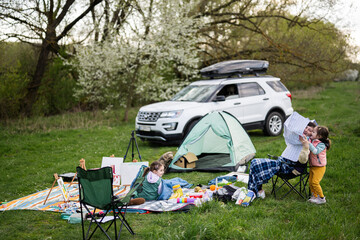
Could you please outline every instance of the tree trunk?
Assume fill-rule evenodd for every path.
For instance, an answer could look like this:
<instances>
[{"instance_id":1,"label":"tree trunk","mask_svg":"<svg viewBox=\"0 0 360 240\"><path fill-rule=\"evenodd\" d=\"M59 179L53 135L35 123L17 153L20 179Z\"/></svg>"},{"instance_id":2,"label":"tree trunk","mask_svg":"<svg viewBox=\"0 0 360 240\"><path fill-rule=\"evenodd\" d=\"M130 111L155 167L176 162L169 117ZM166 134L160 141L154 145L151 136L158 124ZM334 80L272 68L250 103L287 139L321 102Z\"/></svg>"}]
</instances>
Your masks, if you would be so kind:
<instances>
[{"instance_id":1,"label":"tree trunk","mask_svg":"<svg viewBox=\"0 0 360 240\"><path fill-rule=\"evenodd\" d=\"M30 116L32 112L33 105L34 105L37 99L37 96L38 90L41 85L41 81L45 72L46 68L48 64L48 60L50 51L47 44L45 39L42 44L41 49L37 63L35 72L32 79L31 80L28 85L28 91L25 97L24 102L24 111L26 116Z\"/></svg>"},{"instance_id":2,"label":"tree trunk","mask_svg":"<svg viewBox=\"0 0 360 240\"><path fill-rule=\"evenodd\" d=\"M126 103L124 116L123 120L124 122L128 122L129 116L129 112L131 108L132 104L132 93L130 93L127 98L127 102Z\"/></svg>"}]
</instances>

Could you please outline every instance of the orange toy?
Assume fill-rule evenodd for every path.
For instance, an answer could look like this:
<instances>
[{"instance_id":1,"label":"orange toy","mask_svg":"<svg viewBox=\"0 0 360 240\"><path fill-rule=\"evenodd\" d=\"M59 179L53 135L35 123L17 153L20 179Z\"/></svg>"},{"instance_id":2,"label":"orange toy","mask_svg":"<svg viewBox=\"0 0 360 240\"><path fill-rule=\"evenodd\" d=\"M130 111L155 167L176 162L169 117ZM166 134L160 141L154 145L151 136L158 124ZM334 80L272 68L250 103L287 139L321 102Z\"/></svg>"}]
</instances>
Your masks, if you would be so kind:
<instances>
[{"instance_id":1,"label":"orange toy","mask_svg":"<svg viewBox=\"0 0 360 240\"><path fill-rule=\"evenodd\" d=\"M219 189L223 187L216 187L216 185L211 185L210 188L211 191L214 191Z\"/></svg>"}]
</instances>

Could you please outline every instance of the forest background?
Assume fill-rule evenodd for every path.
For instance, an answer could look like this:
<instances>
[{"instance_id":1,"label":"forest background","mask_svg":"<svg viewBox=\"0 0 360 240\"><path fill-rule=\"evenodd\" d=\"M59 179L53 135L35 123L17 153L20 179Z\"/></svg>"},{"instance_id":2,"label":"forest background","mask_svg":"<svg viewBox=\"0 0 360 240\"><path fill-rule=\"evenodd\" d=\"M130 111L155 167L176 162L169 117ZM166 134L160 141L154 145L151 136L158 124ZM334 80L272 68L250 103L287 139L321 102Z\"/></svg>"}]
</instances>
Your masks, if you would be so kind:
<instances>
[{"instance_id":1,"label":"forest background","mask_svg":"<svg viewBox=\"0 0 360 240\"><path fill-rule=\"evenodd\" d=\"M12 119L34 116L46 116L76 111L120 109L126 110L117 118L127 121L130 108L148 103L168 99L182 87L192 81L199 79L198 69L220 61L236 59L260 59L269 61L270 65L268 73L281 78L290 91L341 79L357 79L360 65L352 59L359 51L358 47L349 45L349 36L343 33L327 20L329 12L336 5L336 1L323 0L315 1L261 0L200 0L172 1L148 0L144 1L130 0L90 0L76 1L72 0L60 1L53 0L9 1L3 0L0 4L0 106L0 119L4 124Z\"/></svg>"}]
</instances>

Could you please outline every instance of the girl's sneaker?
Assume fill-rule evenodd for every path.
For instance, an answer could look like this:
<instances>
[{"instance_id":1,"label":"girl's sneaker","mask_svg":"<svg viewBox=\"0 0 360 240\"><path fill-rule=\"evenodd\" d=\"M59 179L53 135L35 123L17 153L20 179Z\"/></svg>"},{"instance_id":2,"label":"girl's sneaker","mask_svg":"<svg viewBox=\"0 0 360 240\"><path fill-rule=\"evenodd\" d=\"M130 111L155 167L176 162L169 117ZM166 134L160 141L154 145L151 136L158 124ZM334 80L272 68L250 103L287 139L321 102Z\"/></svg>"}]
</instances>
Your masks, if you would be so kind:
<instances>
[{"instance_id":1,"label":"girl's sneaker","mask_svg":"<svg viewBox=\"0 0 360 240\"><path fill-rule=\"evenodd\" d=\"M310 199L308 201L312 203L314 203L314 201L318 198L312 195Z\"/></svg>"},{"instance_id":2,"label":"girl's sneaker","mask_svg":"<svg viewBox=\"0 0 360 240\"><path fill-rule=\"evenodd\" d=\"M321 198L319 197L313 201L315 202L313 203L320 204L325 204L326 202L326 201L325 197Z\"/></svg>"},{"instance_id":3,"label":"girl's sneaker","mask_svg":"<svg viewBox=\"0 0 360 240\"><path fill-rule=\"evenodd\" d=\"M259 192L258 190L257 197L263 199L265 198L265 191L264 190L260 190Z\"/></svg>"}]
</instances>

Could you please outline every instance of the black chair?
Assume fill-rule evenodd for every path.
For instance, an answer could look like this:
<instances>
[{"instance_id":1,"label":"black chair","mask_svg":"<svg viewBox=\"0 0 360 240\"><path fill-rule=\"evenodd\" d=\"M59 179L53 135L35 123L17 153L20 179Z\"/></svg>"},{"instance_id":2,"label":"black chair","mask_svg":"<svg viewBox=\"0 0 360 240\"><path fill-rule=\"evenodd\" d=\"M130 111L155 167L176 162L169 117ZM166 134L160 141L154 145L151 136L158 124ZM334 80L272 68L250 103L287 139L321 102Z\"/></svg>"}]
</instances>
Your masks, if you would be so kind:
<instances>
[{"instance_id":1,"label":"black chair","mask_svg":"<svg viewBox=\"0 0 360 240\"><path fill-rule=\"evenodd\" d=\"M308 185L309 173L308 169L308 165L306 164L297 163L295 168L299 174L290 173L288 174L279 173L275 174L272 178L272 189L271 194L274 194L274 198L282 199L292 192L296 193L299 196L305 200L309 198L310 194L310 190ZM277 156L269 155L270 159L277 159ZM283 193L286 186L289 187L285 191L285 193Z\"/></svg>"},{"instance_id":2,"label":"black chair","mask_svg":"<svg viewBox=\"0 0 360 240\"><path fill-rule=\"evenodd\" d=\"M145 178L141 176L144 168L141 168L128 193L122 198L118 198L113 195L113 175L112 168L108 167L92 170L85 170L81 167L77 167L77 175L79 187L79 197L81 213L83 239L91 239L91 238L98 228L105 234L108 239L111 239L107 232L114 223L115 231L115 239L119 239L123 225L124 225L133 236L134 232L125 218L127 209L132 196L138 187L139 187ZM113 218L106 230L101 226L101 224L109 212L113 212ZM85 216L91 217L86 236L85 233L84 224ZM97 219L96 213L99 209L104 210L104 214ZM116 222L117 219L121 221L121 225L118 233ZM91 232L91 228L94 223L96 224L94 229ZM86 216L83 212L84 208L86 211Z\"/></svg>"}]
</instances>

